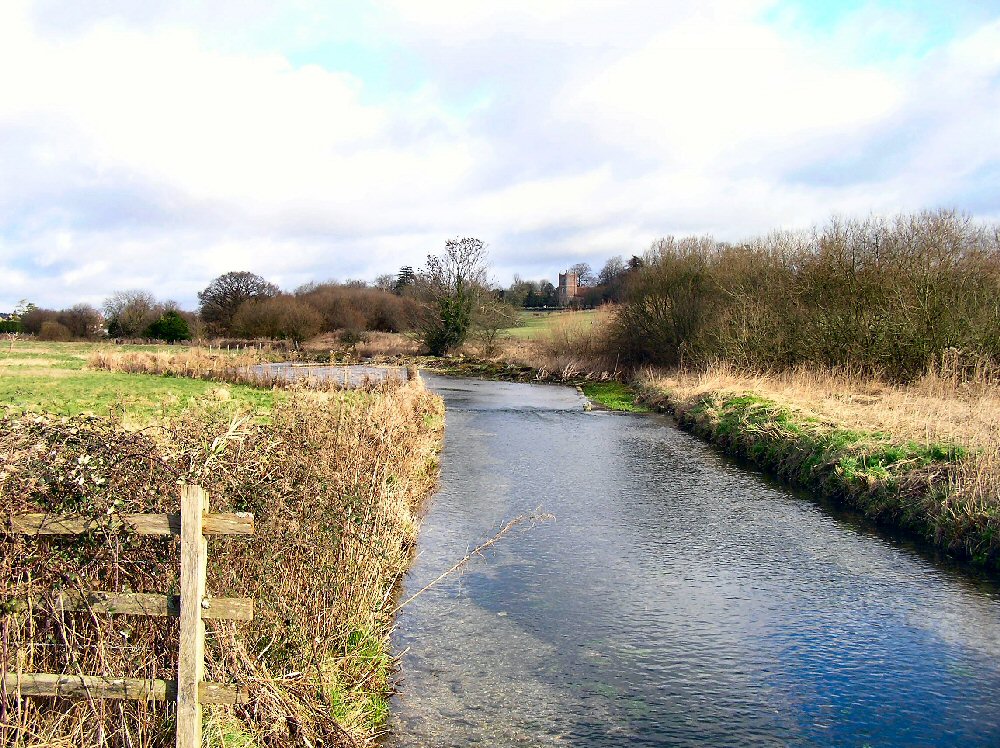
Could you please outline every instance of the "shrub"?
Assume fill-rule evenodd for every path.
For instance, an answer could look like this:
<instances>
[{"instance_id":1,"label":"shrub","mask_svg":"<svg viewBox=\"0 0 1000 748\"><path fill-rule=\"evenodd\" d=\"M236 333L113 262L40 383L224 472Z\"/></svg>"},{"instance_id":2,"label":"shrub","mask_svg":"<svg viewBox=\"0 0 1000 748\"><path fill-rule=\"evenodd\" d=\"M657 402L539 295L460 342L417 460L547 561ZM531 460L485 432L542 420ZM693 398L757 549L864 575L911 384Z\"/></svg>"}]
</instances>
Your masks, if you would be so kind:
<instances>
[{"instance_id":1,"label":"shrub","mask_svg":"<svg viewBox=\"0 0 1000 748\"><path fill-rule=\"evenodd\" d=\"M618 344L631 362L675 365L723 360L758 368L786 368L803 362L850 368L906 381L922 374L930 362L950 349L998 360L1000 350L1000 232L949 210L901 216L895 219L835 220L809 234L775 234L738 244L719 243L710 238L660 239L647 254L645 266L631 274L618 322Z\"/></svg>"},{"instance_id":2,"label":"shrub","mask_svg":"<svg viewBox=\"0 0 1000 748\"><path fill-rule=\"evenodd\" d=\"M58 322L49 320L49 321L42 322L38 336L40 340L49 341L58 341L62 342L70 340L72 336L70 330L64 325Z\"/></svg>"},{"instance_id":3,"label":"shrub","mask_svg":"<svg viewBox=\"0 0 1000 748\"><path fill-rule=\"evenodd\" d=\"M323 317L323 330L331 332L344 329L349 329L384 332L402 332L410 329L416 303L411 297L397 295L382 289L351 285L339 285L332 282L307 287L298 291L296 296L317 310Z\"/></svg>"},{"instance_id":4,"label":"shrub","mask_svg":"<svg viewBox=\"0 0 1000 748\"><path fill-rule=\"evenodd\" d=\"M250 687L254 699L248 706L214 707L206 714L256 745L369 745L383 713L391 666L388 637L392 622L394 584L407 565L416 527L415 510L432 485L441 418L441 402L416 383L388 383L344 398L292 391L266 424L233 417L231 411L207 404L188 410L165 428L130 432L100 418L0 418L0 452L10 456L10 470L0 473L0 491L6 512L40 511L77 512L95 518L95 532L74 538L13 538L0 548L0 600L34 599L33 608L4 617L4 640L25 672L86 672L114 677L171 678L176 671L177 619L99 616L59 611L50 591L61 589L160 592L177 588L176 546L105 527L101 520L116 512L176 512L178 482L199 483L208 490L214 511L254 511L255 535L211 540L208 587L214 594L255 598L255 619L241 624L210 620L206 651L207 679ZM19 745L29 725L32 745L172 746L173 705L81 701L57 703L25 699L0 727L0 742Z\"/></svg>"},{"instance_id":5,"label":"shrub","mask_svg":"<svg viewBox=\"0 0 1000 748\"><path fill-rule=\"evenodd\" d=\"M273 298L247 301L241 306L232 319L232 329L236 334L251 338L287 339L299 343L317 334L322 327L322 316L310 305L292 296L282 295Z\"/></svg>"},{"instance_id":6,"label":"shrub","mask_svg":"<svg viewBox=\"0 0 1000 748\"><path fill-rule=\"evenodd\" d=\"M167 312L149 327L146 332L147 337L163 340L169 343L173 343L180 340L187 340L191 337L187 321L175 309Z\"/></svg>"}]
</instances>

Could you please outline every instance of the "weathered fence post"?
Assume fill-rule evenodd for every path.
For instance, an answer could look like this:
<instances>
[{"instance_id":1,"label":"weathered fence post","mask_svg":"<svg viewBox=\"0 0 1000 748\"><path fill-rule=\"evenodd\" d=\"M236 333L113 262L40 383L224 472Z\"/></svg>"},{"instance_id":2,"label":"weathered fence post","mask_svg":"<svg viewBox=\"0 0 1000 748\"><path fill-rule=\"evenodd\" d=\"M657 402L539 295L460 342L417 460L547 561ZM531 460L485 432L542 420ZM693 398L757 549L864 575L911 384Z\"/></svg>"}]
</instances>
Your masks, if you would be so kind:
<instances>
[{"instance_id":1,"label":"weathered fence post","mask_svg":"<svg viewBox=\"0 0 1000 748\"><path fill-rule=\"evenodd\" d=\"M180 612L180 632L177 691L177 725L176 742L177 748L202 748L202 708L199 692L200 684L204 677L204 651L205 625L202 619L202 603L205 598L207 569L207 541L203 533L203 516L208 513L208 496L200 486L186 485L181 487Z\"/></svg>"},{"instance_id":2,"label":"weathered fence post","mask_svg":"<svg viewBox=\"0 0 1000 748\"><path fill-rule=\"evenodd\" d=\"M200 748L202 737L202 704L225 704L248 703L247 692L224 684L204 681L205 619L250 621L254 616L252 598L213 598L209 607L206 597L207 559L207 535L249 535L254 533L253 513L209 513L208 496L199 485L181 486L181 514L131 514L100 516L27 513L10 515L9 526L0 525L0 536L10 533L33 536L78 535L101 528L107 531L122 529L143 536L181 535L180 595L101 591L59 592L56 597L59 610L120 615L177 616L180 622L177 680L121 678L113 676L55 673L24 673L19 670L8 670L9 662L3 661L1 689L17 697L109 698L139 700L176 700L177 748ZM31 609L31 600L11 600L15 610Z\"/></svg>"}]
</instances>

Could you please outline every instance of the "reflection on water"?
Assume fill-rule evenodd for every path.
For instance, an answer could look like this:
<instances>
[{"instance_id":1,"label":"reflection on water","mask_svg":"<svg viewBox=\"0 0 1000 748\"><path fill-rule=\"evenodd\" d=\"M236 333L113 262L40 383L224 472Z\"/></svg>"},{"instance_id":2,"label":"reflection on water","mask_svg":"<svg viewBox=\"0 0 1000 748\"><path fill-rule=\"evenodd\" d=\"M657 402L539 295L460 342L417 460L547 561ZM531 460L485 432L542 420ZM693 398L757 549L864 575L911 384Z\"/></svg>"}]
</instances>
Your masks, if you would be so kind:
<instances>
[{"instance_id":1,"label":"reflection on water","mask_svg":"<svg viewBox=\"0 0 1000 748\"><path fill-rule=\"evenodd\" d=\"M400 613L396 645L403 652L400 693L394 700L393 746L831 745L1000 745L1000 594L994 586L936 566L906 546L875 535L733 465L662 418L583 412L581 397L571 388L449 380L424 374L426 382L445 397L449 409L440 490L432 501L402 598L423 586L509 518L540 506L557 519L501 541L493 555L420 596Z\"/></svg>"}]
</instances>

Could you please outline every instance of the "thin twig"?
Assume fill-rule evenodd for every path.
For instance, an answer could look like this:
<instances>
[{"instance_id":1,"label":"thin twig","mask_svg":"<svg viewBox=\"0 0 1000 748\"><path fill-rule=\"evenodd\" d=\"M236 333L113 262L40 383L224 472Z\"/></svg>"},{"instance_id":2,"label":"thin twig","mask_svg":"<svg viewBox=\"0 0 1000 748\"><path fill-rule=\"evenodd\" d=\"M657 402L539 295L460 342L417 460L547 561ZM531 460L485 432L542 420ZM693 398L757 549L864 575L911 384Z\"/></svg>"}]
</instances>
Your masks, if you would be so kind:
<instances>
[{"instance_id":1,"label":"thin twig","mask_svg":"<svg viewBox=\"0 0 1000 748\"><path fill-rule=\"evenodd\" d=\"M466 565L476 556L481 556L482 552L496 543L515 527L528 522L533 526L538 523L555 519L554 514L540 513L537 509L534 513L520 515L506 522L496 534L470 551L461 559L451 567L394 608L392 614L396 613L426 591Z\"/></svg>"}]
</instances>

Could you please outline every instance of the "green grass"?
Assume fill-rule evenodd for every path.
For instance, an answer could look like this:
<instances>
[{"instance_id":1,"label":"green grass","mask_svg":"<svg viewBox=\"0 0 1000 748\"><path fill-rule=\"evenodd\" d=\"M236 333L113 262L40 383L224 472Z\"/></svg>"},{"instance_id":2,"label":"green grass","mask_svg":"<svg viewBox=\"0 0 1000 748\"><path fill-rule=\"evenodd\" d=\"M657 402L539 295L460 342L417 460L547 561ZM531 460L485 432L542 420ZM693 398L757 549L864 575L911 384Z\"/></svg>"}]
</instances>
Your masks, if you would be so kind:
<instances>
[{"instance_id":1,"label":"green grass","mask_svg":"<svg viewBox=\"0 0 1000 748\"><path fill-rule=\"evenodd\" d=\"M627 386L619 382L587 382L581 386L584 393L588 398L612 410L628 412L649 412L648 408L636 401L635 393Z\"/></svg>"},{"instance_id":2,"label":"green grass","mask_svg":"<svg viewBox=\"0 0 1000 748\"><path fill-rule=\"evenodd\" d=\"M375 636L368 629L355 629L349 635L341 666L342 670L355 685L349 688L335 679L327 684L326 697L333 715L341 725L362 725L366 731L374 731L385 723L389 715L388 695L391 689L390 682L394 664L387 639Z\"/></svg>"},{"instance_id":3,"label":"green grass","mask_svg":"<svg viewBox=\"0 0 1000 748\"><path fill-rule=\"evenodd\" d=\"M265 417L273 408L277 394L273 391L200 380L149 375L115 373L86 369L86 358L98 345L86 343L36 343L19 341L12 349L0 349L0 408L10 413L45 413L69 416L87 414L101 416L115 415L131 426L141 426L176 415L198 401L211 401L236 412L249 412ZM130 350L158 350L157 346L129 346Z\"/></svg>"},{"instance_id":4,"label":"green grass","mask_svg":"<svg viewBox=\"0 0 1000 748\"><path fill-rule=\"evenodd\" d=\"M909 476L925 475L932 465L937 472L967 456L967 450L957 445L941 443L924 444L894 440L889 434L840 428L797 413L770 400L753 395L730 395L708 394L692 407L678 412L682 422L735 455L745 458L795 484L836 496L847 497L852 504L874 518L894 516L894 523L928 532L928 520L918 505L898 493Z\"/></svg>"},{"instance_id":5,"label":"green grass","mask_svg":"<svg viewBox=\"0 0 1000 748\"><path fill-rule=\"evenodd\" d=\"M581 322L588 321L591 316L596 313L596 310L586 310L577 312L557 311L548 312L520 311L520 326L506 329L509 335L514 338L529 340L544 337L556 325L563 321L573 320Z\"/></svg>"}]
</instances>

